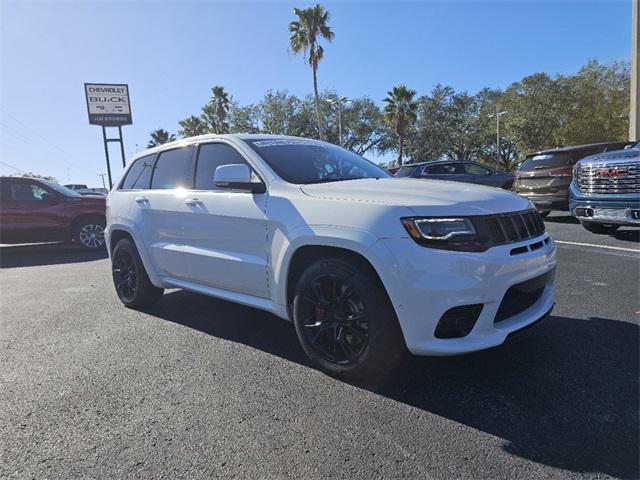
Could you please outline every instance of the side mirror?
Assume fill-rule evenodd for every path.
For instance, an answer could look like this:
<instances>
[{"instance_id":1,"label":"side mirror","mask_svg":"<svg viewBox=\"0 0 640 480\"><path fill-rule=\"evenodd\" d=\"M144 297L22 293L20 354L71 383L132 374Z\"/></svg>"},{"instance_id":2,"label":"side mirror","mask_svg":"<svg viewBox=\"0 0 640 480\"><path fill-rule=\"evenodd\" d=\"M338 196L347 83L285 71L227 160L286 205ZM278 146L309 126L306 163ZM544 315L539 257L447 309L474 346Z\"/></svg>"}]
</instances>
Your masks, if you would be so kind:
<instances>
[{"instance_id":1,"label":"side mirror","mask_svg":"<svg viewBox=\"0 0 640 480\"><path fill-rule=\"evenodd\" d=\"M264 193L266 189L265 185L261 182L252 182L251 176L252 177L250 168L244 164L230 164L217 167L214 174L214 183L217 187L231 189L247 190L253 193Z\"/></svg>"}]
</instances>

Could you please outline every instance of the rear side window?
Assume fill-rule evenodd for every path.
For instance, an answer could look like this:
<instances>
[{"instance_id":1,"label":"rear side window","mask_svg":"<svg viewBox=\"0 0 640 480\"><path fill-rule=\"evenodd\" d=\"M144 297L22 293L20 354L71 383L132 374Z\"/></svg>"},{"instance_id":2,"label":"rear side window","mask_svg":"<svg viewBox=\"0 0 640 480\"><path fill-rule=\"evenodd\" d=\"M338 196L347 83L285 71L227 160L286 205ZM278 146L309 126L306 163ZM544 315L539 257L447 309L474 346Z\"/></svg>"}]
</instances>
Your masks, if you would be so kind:
<instances>
[{"instance_id":1,"label":"rear side window","mask_svg":"<svg viewBox=\"0 0 640 480\"><path fill-rule=\"evenodd\" d=\"M191 147L184 147L161 152L155 166L152 177L151 189L170 189L181 188L192 189L192 175L190 169L190 165Z\"/></svg>"},{"instance_id":2,"label":"rear side window","mask_svg":"<svg viewBox=\"0 0 640 480\"><path fill-rule=\"evenodd\" d=\"M134 189L148 189L151 177L152 169L153 169L154 155L149 155L140 158L135 161L128 171L127 174L122 183L121 189L127 190Z\"/></svg>"},{"instance_id":3,"label":"rear side window","mask_svg":"<svg viewBox=\"0 0 640 480\"><path fill-rule=\"evenodd\" d=\"M207 144L202 144L199 149L196 169L195 188L199 190L216 190L219 188L214 185L214 177L215 171L218 166L233 164L248 164L242 155L234 148L228 144L220 143L211 143Z\"/></svg>"},{"instance_id":4,"label":"rear side window","mask_svg":"<svg viewBox=\"0 0 640 480\"><path fill-rule=\"evenodd\" d=\"M467 173L469 174L478 175L488 175L490 172L490 170L484 167L474 163L469 163L464 165Z\"/></svg>"},{"instance_id":5,"label":"rear side window","mask_svg":"<svg viewBox=\"0 0 640 480\"><path fill-rule=\"evenodd\" d=\"M463 165L455 163L451 163L447 164L441 164L425 167L425 174L434 175L443 175L464 174L466 173Z\"/></svg>"}]
</instances>

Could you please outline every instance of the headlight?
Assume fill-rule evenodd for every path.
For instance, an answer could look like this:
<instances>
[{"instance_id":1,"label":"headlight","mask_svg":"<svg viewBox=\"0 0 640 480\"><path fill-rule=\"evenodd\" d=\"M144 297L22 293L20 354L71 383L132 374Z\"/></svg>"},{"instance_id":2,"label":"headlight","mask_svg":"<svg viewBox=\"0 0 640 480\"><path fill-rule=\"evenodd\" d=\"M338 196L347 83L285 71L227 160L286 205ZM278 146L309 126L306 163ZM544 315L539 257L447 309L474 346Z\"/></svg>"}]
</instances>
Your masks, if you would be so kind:
<instances>
[{"instance_id":1,"label":"headlight","mask_svg":"<svg viewBox=\"0 0 640 480\"><path fill-rule=\"evenodd\" d=\"M472 222L469 218L439 218L419 217L401 218L402 223L409 234L417 243L435 248L463 251L480 251L484 250L484 245L479 238Z\"/></svg>"}]
</instances>

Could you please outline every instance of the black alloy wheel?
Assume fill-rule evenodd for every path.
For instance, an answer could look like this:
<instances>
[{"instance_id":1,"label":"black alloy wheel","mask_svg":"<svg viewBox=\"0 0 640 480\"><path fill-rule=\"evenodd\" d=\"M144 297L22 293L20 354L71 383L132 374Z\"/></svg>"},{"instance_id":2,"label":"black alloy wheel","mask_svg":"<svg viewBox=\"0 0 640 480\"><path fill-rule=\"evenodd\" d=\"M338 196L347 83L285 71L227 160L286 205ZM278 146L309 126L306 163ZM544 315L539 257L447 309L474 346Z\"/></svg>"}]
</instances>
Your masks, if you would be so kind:
<instances>
[{"instance_id":1,"label":"black alloy wheel","mask_svg":"<svg viewBox=\"0 0 640 480\"><path fill-rule=\"evenodd\" d=\"M135 261L131 252L126 249L119 249L115 254L112 265L114 284L119 297L126 302L132 301L136 295L138 287L138 274Z\"/></svg>"},{"instance_id":2,"label":"black alloy wheel","mask_svg":"<svg viewBox=\"0 0 640 480\"><path fill-rule=\"evenodd\" d=\"M338 365L351 365L359 359L368 346L370 322L364 303L353 286L348 280L335 274L323 274L317 276L307 284L302 294L302 301L301 312L303 320L303 332L308 343L314 350L316 354L328 362Z\"/></svg>"}]
</instances>

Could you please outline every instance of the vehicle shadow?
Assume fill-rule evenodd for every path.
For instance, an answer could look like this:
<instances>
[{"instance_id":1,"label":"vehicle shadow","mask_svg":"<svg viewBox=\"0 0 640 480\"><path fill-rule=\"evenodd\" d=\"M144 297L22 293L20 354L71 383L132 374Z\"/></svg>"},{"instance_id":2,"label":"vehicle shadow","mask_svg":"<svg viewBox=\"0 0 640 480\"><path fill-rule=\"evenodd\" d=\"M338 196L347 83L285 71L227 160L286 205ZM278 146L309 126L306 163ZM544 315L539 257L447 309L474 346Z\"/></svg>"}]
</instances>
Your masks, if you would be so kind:
<instances>
[{"instance_id":1,"label":"vehicle shadow","mask_svg":"<svg viewBox=\"0 0 640 480\"><path fill-rule=\"evenodd\" d=\"M640 240L640 229L635 228L626 228L622 227L624 228L618 230L611 235L618 240L638 243Z\"/></svg>"},{"instance_id":2,"label":"vehicle shadow","mask_svg":"<svg viewBox=\"0 0 640 480\"><path fill-rule=\"evenodd\" d=\"M638 478L639 426L639 326L631 323L600 318L584 320L551 315L542 325L498 348L466 356L443 358L421 358L409 356L394 374L392 380L371 391L386 397L505 439L505 451L531 461L577 472L590 472L624 478ZM181 291L175 291L165 295L159 304L147 312L157 317L195 329L210 335L242 344L306 366L311 366L298 344L292 324L267 313L215 299Z\"/></svg>"},{"instance_id":3,"label":"vehicle shadow","mask_svg":"<svg viewBox=\"0 0 640 480\"><path fill-rule=\"evenodd\" d=\"M579 224L579 222L576 218L571 215L567 213L559 212L554 213L542 219L546 222L558 223L565 224Z\"/></svg>"},{"instance_id":4,"label":"vehicle shadow","mask_svg":"<svg viewBox=\"0 0 640 480\"><path fill-rule=\"evenodd\" d=\"M86 251L72 244L66 243L58 243L54 244L40 244L0 246L0 268L9 268L76 263L94 261L107 258L107 254L106 250L101 250L96 252Z\"/></svg>"}]
</instances>

